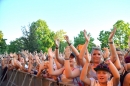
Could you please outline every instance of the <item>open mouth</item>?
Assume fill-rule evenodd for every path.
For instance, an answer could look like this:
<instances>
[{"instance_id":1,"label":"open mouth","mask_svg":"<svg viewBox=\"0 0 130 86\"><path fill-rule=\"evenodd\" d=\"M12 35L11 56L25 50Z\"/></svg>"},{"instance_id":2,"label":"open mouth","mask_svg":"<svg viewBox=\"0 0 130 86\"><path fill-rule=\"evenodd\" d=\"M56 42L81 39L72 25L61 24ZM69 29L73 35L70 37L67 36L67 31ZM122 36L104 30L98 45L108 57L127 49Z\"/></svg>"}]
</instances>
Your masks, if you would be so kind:
<instances>
[{"instance_id":1,"label":"open mouth","mask_svg":"<svg viewBox=\"0 0 130 86\"><path fill-rule=\"evenodd\" d=\"M103 80L105 78L100 78L98 79Z\"/></svg>"}]
</instances>

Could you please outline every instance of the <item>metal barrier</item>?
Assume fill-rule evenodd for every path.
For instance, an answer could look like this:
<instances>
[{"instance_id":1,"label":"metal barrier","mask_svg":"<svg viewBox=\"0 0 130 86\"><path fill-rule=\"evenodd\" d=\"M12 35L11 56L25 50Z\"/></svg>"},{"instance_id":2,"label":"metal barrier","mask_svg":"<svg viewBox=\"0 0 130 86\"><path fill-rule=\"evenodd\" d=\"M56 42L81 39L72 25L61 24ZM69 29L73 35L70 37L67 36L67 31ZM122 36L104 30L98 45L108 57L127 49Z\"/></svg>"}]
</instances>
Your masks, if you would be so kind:
<instances>
[{"instance_id":1,"label":"metal barrier","mask_svg":"<svg viewBox=\"0 0 130 86\"><path fill-rule=\"evenodd\" d=\"M4 75L1 75L0 81L1 79L0 86L1 86L7 74L8 70L7 70Z\"/></svg>"},{"instance_id":2,"label":"metal barrier","mask_svg":"<svg viewBox=\"0 0 130 86\"><path fill-rule=\"evenodd\" d=\"M67 84L60 82L59 81L59 85L57 85L56 81L55 81L51 79L44 78L40 77L36 77L35 75L29 74L29 73L16 70L9 70L6 72L7 76L7 80L5 84L6 85L3 85L1 84L5 82L2 81L0 82L0 86L68 86L72 86L72 84Z\"/></svg>"}]
</instances>

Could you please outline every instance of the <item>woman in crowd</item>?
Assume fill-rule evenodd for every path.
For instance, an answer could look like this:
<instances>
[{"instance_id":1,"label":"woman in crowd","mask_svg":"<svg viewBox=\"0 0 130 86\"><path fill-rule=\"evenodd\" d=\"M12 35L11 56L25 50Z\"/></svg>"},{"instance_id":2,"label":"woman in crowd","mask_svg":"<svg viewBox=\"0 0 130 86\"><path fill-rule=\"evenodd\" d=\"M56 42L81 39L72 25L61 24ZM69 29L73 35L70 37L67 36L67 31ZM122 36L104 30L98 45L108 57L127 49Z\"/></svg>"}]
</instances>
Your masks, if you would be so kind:
<instances>
[{"instance_id":1,"label":"woman in crowd","mask_svg":"<svg viewBox=\"0 0 130 86\"><path fill-rule=\"evenodd\" d=\"M64 67L61 68L56 70L53 69L53 60L54 54L53 54L51 49L48 50L48 54L50 58L49 67L49 74L59 76L59 77L61 80L63 82L67 84L72 84L72 86L74 85L79 86L79 84L81 84L80 80L78 79L80 78L76 78L80 76L80 70L77 66L75 59L75 56L71 53L70 49L69 45L68 47L66 47L64 54L65 52L65 56L64 60L65 58Z\"/></svg>"},{"instance_id":2,"label":"woman in crowd","mask_svg":"<svg viewBox=\"0 0 130 86\"><path fill-rule=\"evenodd\" d=\"M105 51L104 57L105 61L104 62L99 64L99 66L98 64L96 68L93 69L96 71L97 81L96 79L87 77L88 69L88 65L89 67L90 61L88 59L89 55L88 55L89 53L87 52L87 55L86 62L81 73L80 78L84 83L90 86L118 86L120 78L120 77L119 73L117 69L111 61L110 59L105 59L109 57L109 52L107 48ZM114 78L110 79L111 75L112 72L113 77Z\"/></svg>"},{"instance_id":3,"label":"woman in crowd","mask_svg":"<svg viewBox=\"0 0 130 86\"><path fill-rule=\"evenodd\" d=\"M126 62L129 62L127 61L128 59L125 58L125 61L124 61L124 55L123 52L120 49L117 49L117 53L121 63L121 68L119 72L120 73L120 84L121 84L121 86L129 86L130 85L130 73L129 73L129 70L130 70L130 63L126 63ZM129 51L128 52L129 52ZM125 61L126 61L126 62Z\"/></svg>"}]
</instances>

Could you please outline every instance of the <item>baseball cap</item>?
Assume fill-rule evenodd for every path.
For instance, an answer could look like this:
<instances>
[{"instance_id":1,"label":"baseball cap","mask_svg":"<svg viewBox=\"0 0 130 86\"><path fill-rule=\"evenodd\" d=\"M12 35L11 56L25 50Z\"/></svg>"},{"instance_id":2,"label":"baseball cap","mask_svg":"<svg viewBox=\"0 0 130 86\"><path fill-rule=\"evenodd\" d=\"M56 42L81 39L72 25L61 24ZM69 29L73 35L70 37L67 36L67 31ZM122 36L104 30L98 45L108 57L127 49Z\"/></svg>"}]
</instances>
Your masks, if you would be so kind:
<instances>
[{"instance_id":1,"label":"baseball cap","mask_svg":"<svg viewBox=\"0 0 130 86\"><path fill-rule=\"evenodd\" d=\"M96 72L100 70L103 70L108 72L111 73L107 65L108 64L102 63L101 63L95 68L94 69Z\"/></svg>"}]
</instances>

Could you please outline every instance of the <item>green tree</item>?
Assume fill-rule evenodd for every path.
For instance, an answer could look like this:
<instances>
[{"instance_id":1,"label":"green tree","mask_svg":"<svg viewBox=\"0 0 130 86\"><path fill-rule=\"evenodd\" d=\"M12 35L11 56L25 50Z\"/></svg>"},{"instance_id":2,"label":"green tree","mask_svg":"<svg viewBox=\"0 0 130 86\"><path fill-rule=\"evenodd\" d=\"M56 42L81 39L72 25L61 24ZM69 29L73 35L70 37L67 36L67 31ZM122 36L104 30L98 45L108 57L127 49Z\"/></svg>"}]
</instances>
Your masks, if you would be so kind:
<instances>
[{"instance_id":1,"label":"green tree","mask_svg":"<svg viewBox=\"0 0 130 86\"><path fill-rule=\"evenodd\" d=\"M59 39L61 41L65 40L64 39L64 35L67 33L65 31L61 29L62 30L57 31L55 34L54 39Z\"/></svg>"},{"instance_id":2,"label":"green tree","mask_svg":"<svg viewBox=\"0 0 130 86\"><path fill-rule=\"evenodd\" d=\"M76 47L80 44L84 44L86 40L85 40L84 36L83 31L80 31L80 35L79 33L77 37L74 37L74 46ZM92 47L97 46L93 43L94 39L94 38L91 37L91 34L90 37L90 41L88 47L88 51L91 52L92 48Z\"/></svg>"},{"instance_id":3,"label":"green tree","mask_svg":"<svg viewBox=\"0 0 130 86\"><path fill-rule=\"evenodd\" d=\"M54 44L54 37L55 33L49 29L49 28L44 20L38 19L40 20L35 21L37 22L32 22L30 26L29 24L29 31L25 28L27 27L23 27L22 32L23 30L24 40L26 44L26 46L29 50L29 51L33 52L34 51L38 51L43 50L41 51L46 52L48 49L49 48L53 46Z\"/></svg>"},{"instance_id":4,"label":"green tree","mask_svg":"<svg viewBox=\"0 0 130 86\"><path fill-rule=\"evenodd\" d=\"M68 45L66 41L61 41L60 44L59 48L59 52L63 53L65 48L67 47L65 46L69 46Z\"/></svg>"},{"instance_id":5,"label":"green tree","mask_svg":"<svg viewBox=\"0 0 130 86\"><path fill-rule=\"evenodd\" d=\"M1 30L0 33L0 42L3 38L3 34Z\"/></svg>"},{"instance_id":6,"label":"green tree","mask_svg":"<svg viewBox=\"0 0 130 86\"><path fill-rule=\"evenodd\" d=\"M7 51L7 48L6 39L4 39L2 38L0 42L0 53L2 53L2 54Z\"/></svg>"},{"instance_id":7,"label":"green tree","mask_svg":"<svg viewBox=\"0 0 130 86\"><path fill-rule=\"evenodd\" d=\"M100 31L99 37L97 39L101 42L100 46L102 47L100 48L109 47L108 44L108 38L110 34L110 31L106 31L102 30L103 31Z\"/></svg>"},{"instance_id":8,"label":"green tree","mask_svg":"<svg viewBox=\"0 0 130 86\"><path fill-rule=\"evenodd\" d=\"M6 41L6 40L8 40L3 38L3 34L1 30L0 33L0 53L3 53L7 51L7 46Z\"/></svg>"},{"instance_id":9,"label":"green tree","mask_svg":"<svg viewBox=\"0 0 130 86\"><path fill-rule=\"evenodd\" d=\"M113 26L117 28L116 32L114 36L114 42L116 46L117 47L121 47L119 48L124 49L128 47L128 38L130 35L130 24L128 23L126 23L122 20L118 20ZM104 47L108 47L108 38L110 34L110 32L114 29L110 29L110 31L100 31L99 38L98 39L101 43L101 47L103 48Z\"/></svg>"},{"instance_id":10,"label":"green tree","mask_svg":"<svg viewBox=\"0 0 130 86\"><path fill-rule=\"evenodd\" d=\"M114 41L116 45L122 49L124 49L128 47L128 38L130 35L130 24L129 23L125 23L123 20L119 20L114 24L115 28L116 26L117 28L114 38Z\"/></svg>"},{"instance_id":11,"label":"green tree","mask_svg":"<svg viewBox=\"0 0 130 86\"><path fill-rule=\"evenodd\" d=\"M10 42L10 45L8 45L8 50L9 54L11 52L17 52L22 50L20 49L25 49L24 43L25 45L23 38L24 37L19 37L21 38L16 38L16 40Z\"/></svg>"},{"instance_id":12,"label":"green tree","mask_svg":"<svg viewBox=\"0 0 130 86\"><path fill-rule=\"evenodd\" d=\"M64 49L67 45L67 44L64 40L64 35L67 33L65 31L61 29L61 30L56 31L54 36L54 40L59 39L60 43L59 49L60 50L58 51L63 53ZM55 49L55 45L54 44L53 49Z\"/></svg>"}]
</instances>

